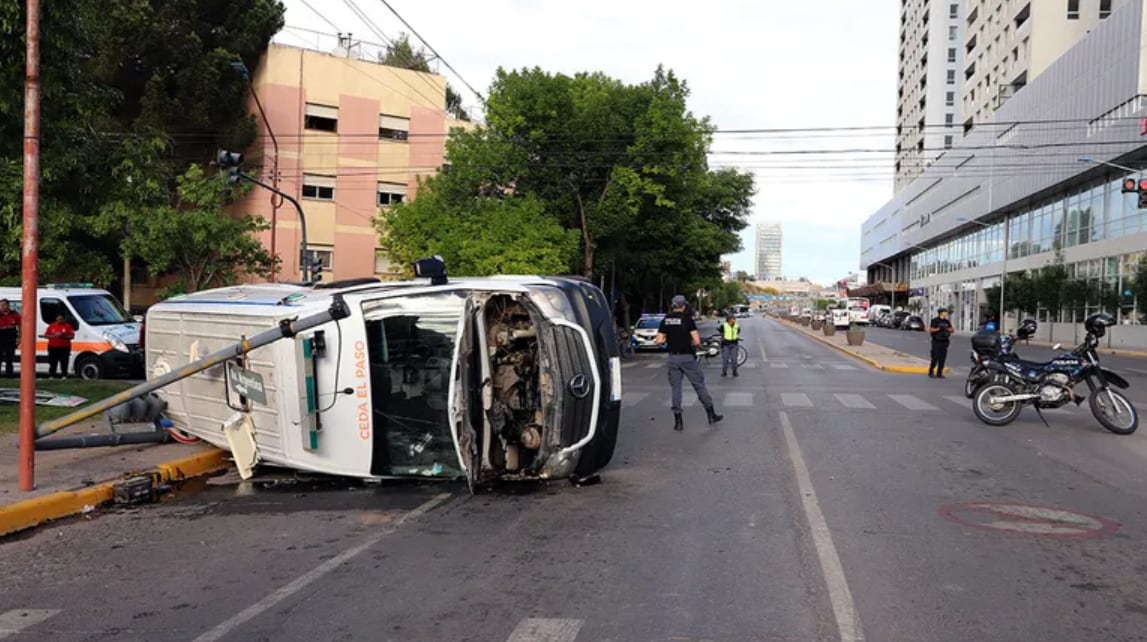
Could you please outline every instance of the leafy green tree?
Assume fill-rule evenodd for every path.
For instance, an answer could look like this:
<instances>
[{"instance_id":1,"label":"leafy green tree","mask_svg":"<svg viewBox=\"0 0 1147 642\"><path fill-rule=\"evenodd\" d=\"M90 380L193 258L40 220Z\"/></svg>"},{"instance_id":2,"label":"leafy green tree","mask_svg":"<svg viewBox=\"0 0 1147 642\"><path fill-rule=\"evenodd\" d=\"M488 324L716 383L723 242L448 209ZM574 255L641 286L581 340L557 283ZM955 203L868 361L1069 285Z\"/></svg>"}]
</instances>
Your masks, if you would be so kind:
<instances>
[{"instance_id":1,"label":"leafy green tree","mask_svg":"<svg viewBox=\"0 0 1147 642\"><path fill-rule=\"evenodd\" d=\"M1064 262L1064 258L1062 252L1057 252L1055 260L1040 270L1033 280L1036 298L1041 305L1048 310L1050 319L1054 322L1059 321L1063 307L1068 303L1065 290L1071 280ZM1073 297L1079 292L1071 292Z\"/></svg>"},{"instance_id":2,"label":"leafy green tree","mask_svg":"<svg viewBox=\"0 0 1147 642\"><path fill-rule=\"evenodd\" d=\"M1063 285L1061 289L1061 302L1064 307L1070 311L1070 317L1073 322L1075 321L1075 313L1077 309L1085 307L1090 299L1093 300L1093 296L1094 282L1090 282L1082 279L1068 279Z\"/></svg>"},{"instance_id":3,"label":"leafy green tree","mask_svg":"<svg viewBox=\"0 0 1147 642\"><path fill-rule=\"evenodd\" d=\"M41 274L45 280L71 277L107 283L125 252L135 213L175 201L176 179L190 162L208 162L218 147L244 148L255 139L255 124L246 107L247 82L230 64L240 61L253 70L271 38L283 25L283 6L276 0L123 0L115 2L76 0L66 3L43 3L41 70L42 91ZM11 2L0 5L0 59L8 62L0 68L0 243L0 274L19 273L19 244L9 242L21 235L19 166L22 158L25 2Z\"/></svg>"},{"instance_id":4,"label":"leafy green tree","mask_svg":"<svg viewBox=\"0 0 1147 642\"><path fill-rule=\"evenodd\" d=\"M242 276L269 276L274 266L274 259L254 235L270 228L264 218L229 214L224 208L240 188L215 175L206 175L198 165L192 165L178 180L177 199L174 204L157 208L135 219L135 228L129 238L127 250L145 260L151 273L155 276L172 273L179 274L179 279L173 289L188 292L235 283Z\"/></svg>"},{"instance_id":5,"label":"leafy green tree","mask_svg":"<svg viewBox=\"0 0 1147 642\"><path fill-rule=\"evenodd\" d=\"M1147 254L1143 254L1140 258L1135 267L1134 275L1130 280L1129 288L1133 295L1138 310L1142 311L1147 305Z\"/></svg>"},{"instance_id":6,"label":"leafy green tree","mask_svg":"<svg viewBox=\"0 0 1147 642\"><path fill-rule=\"evenodd\" d=\"M1093 299L1101 310L1114 315L1118 314L1120 306L1121 294L1117 284L1107 280L1100 280Z\"/></svg>"}]
</instances>

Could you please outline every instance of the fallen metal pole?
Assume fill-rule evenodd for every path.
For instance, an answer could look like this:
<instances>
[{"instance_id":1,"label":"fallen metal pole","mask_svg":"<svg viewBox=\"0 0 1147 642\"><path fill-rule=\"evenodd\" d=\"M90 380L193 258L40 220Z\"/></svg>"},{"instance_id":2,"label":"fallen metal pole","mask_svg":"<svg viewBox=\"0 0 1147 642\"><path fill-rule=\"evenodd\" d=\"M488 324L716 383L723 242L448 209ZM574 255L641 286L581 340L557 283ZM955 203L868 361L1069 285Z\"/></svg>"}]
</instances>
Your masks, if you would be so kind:
<instances>
[{"instance_id":1,"label":"fallen metal pole","mask_svg":"<svg viewBox=\"0 0 1147 642\"><path fill-rule=\"evenodd\" d=\"M305 318L281 321L279 327L257 334L147 382L136 386L59 418L42 423L37 428L36 434L37 440L76 423L90 418L119 405L202 371L215 367L231 359L284 338L291 338L304 331L332 321L337 321L349 316L349 309L341 295L335 294L328 310Z\"/></svg>"},{"instance_id":2,"label":"fallen metal pole","mask_svg":"<svg viewBox=\"0 0 1147 642\"><path fill-rule=\"evenodd\" d=\"M107 434L97 434L78 436L59 437L48 439L40 439L35 442L36 451L44 451L98 447L106 447L150 443L164 443L173 440L165 429L151 432Z\"/></svg>"}]
</instances>

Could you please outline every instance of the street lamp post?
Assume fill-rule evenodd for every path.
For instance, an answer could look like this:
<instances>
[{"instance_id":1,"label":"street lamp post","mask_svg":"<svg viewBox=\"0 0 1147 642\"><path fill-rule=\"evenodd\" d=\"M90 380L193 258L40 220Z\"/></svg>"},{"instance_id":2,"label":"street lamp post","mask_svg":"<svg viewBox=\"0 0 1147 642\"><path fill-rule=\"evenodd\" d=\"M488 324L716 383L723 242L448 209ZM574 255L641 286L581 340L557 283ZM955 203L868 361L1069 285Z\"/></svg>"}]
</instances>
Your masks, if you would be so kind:
<instances>
[{"instance_id":1,"label":"street lamp post","mask_svg":"<svg viewBox=\"0 0 1147 642\"><path fill-rule=\"evenodd\" d=\"M1009 232L1008 227L1008 217L1006 213L1002 221L1004 234L1003 253L1002 265L1000 279L999 312L999 318L1000 326L998 329L1001 334L1004 333L1005 311L1005 285L1007 270ZM994 225L963 217L956 217L957 221L973 223L984 228L990 228Z\"/></svg>"}]
</instances>

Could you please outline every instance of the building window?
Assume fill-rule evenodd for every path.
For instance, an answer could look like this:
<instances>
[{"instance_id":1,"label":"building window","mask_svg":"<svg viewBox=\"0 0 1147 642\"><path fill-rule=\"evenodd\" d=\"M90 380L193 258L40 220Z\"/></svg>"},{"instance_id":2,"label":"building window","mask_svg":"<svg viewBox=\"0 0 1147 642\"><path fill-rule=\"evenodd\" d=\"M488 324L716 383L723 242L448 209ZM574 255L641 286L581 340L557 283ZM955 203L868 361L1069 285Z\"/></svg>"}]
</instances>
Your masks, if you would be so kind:
<instances>
[{"instance_id":1,"label":"building window","mask_svg":"<svg viewBox=\"0 0 1147 642\"><path fill-rule=\"evenodd\" d=\"M307 251L309 260L312 267L317 264L321 266L324 271L329 271L332 269L333 253L333 248L326 246L314 246L308 245Z\"/></svg>"},{"instance_id":2,"label":"building window","mask_svg":"<svg viewBox=\"0 0 1147 642\"><path fill-rule=\"evenodd\" d=\"M954 136L948 135L944 137L944 149L951 149L953 144Z\"/></svg>"},{"instance_id":3,"label":"building window","mask_svg":"<svg viewBox=\"0 0 1147 642\"><path fill-rule=\"evenodd\" d=\"M954 19L959 17L959 4L950 4L950 18Z\"/></svg>"},{"instance_id":4,"label":"building window","mask_svg":"<svg viewBox=\"0 0 1147 642\"><path fill-rule=\"evenodd\" d=\"M947 84L954 85L956 80L956 74L955 70L947 70Z\"/></svg>"},{"instance_id":5,"label":"building window","mask_svg":"<svg viewBox=\"0 0 1147 642\"><path fill-rule=\"evenodd\" d=\"M956 52L956 48L948 48L948 54L947 61L950 63L954 63L957 61Z\"/></svg>"},{"instance_id":6,"label":"building window","mask_svg":"<svg viewBox=\"0 0 1147 642\"><path fill-rule=\"evenodd\" d=\"M305 106L305 111L304 128L310 130L315 130L331 132L337 132L337 126L338 112L337 108L333 107L308 103Z\"/></svg>"},{"instance_id":7,"label":"building window","mask_svg":"<svg viewBox=\"0 0 1147 642\"><path fill-rule=\"evenodd\" d=\"M949 113L945 115L945 127L952 127L954 124L954 114Z\"/></svg>"},{"instance_id":8,"label":"building window","mask_svg":"<svg viewBox=\"0 0 1147 642\"><path fill-rule=\"evenodd\" d=\"M377 203L378 207L385 207L395 205L404 201L407 186L404 184L396 183L378 182Z\"/></svg>"},{"instance_id":9,"label":"building window","mask_svg":"<svg viewBox=\"0 0 1147 642\"><path fill-rule=\"evenodd\" d=\"M335 185L335 178L332 176L326 176L307 174L303 174L302 198L329 201L334 201Z\"/></svg>"},{"instance_id":10,"label":"building window","mask_svg":"<svg viewBox=\"0 0 1147 642\"><path fill-rule=\"evenodd\" d=\"M956 41L958 37L958 26L950 26L949 29L949 38L948 36L949 41Z\"/></svg>"},{"instance_id":11,"label":"building window","mask_svg":"<svg viewBox=\"0 0 1147 642\"><path fill-rule=\"evenodd\" d=\"M1100 0L1099 18L1102 19L1107 18L1111 13L1111 0Z\"/></svg>"},{"instance_id":12,"label":"building window","mask_svg":"<svg viewBox=\"0 0 1147 642\"><path fill-rule=\"evenodd\" d=\"M946 106L950 107L955 105L955 92L946 92Z\"/></svg>"},{"instance_id":13,"label":"building window","mask_svg":"<svg viewBox=\"0 0 1147 642\"><path fill-rule=\"evenodd\" d=\"M409 130L409 118L387 115L380 115L378 135L380 140L391 140L404 142L408 140Z\"/></svg>"},{"instance_id":14,"label":"building window","mask_svg":"<svg viewBox=\"0 0 1147 642\"><path fill-rule=\"evenodd\" d=\"M1080 4L1079 0L1067 0L1067 20L1078 20L1080 17L1080 10L1079 8Z\"/></svg>"}]
</instances>

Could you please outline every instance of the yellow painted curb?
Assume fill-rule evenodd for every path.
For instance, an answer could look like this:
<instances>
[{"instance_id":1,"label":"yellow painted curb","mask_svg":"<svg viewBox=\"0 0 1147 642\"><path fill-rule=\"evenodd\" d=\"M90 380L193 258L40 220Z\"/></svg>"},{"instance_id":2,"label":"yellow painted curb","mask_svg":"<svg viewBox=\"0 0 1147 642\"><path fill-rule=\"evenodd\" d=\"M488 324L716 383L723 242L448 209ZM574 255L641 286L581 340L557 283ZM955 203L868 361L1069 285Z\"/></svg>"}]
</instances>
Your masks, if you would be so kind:
<instances>
[{"instance_id":1,"label":"yellow painted curb","mask_svg":"<svg viewBox=\"0 0 1147 642\"><path fill-rule=\"evenodd\" d=\"M892 373L901 374L927 374L928 370L927 366L909 366L885 365L880 362L821 338L810 332L805 332L802 330L800 334L805 335L823 344L833 348L866 363L879 370ZM944 368L944 375L951 374L951 368Z\"/></svg>"},{"instance_id":2,"label":"yellow painted curb","mask_svg":"<svg viewBox=\"0 0 1147 642\"><path fill-rule=\"evenodd\" d=\"M73 515L96 508L113 500L117 479L78 489L61 491L0 507L0 537L36 526L45 522ZM160 464L155 469L138 473L124 473L120 479L142 475L151 475L155 484L180 481L217 471L228 466L228 454L221 450L212 450Z\"/></svg>"}]
</instances>

